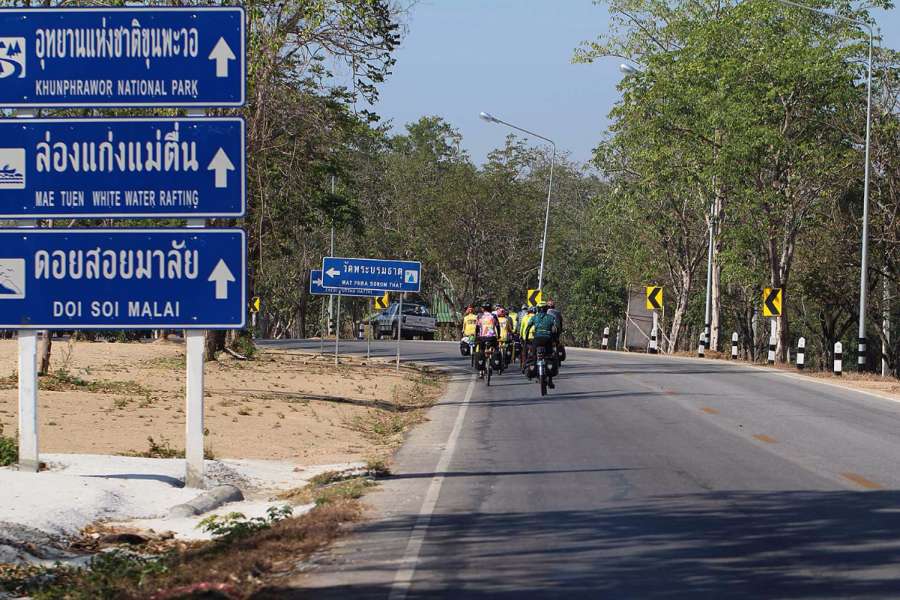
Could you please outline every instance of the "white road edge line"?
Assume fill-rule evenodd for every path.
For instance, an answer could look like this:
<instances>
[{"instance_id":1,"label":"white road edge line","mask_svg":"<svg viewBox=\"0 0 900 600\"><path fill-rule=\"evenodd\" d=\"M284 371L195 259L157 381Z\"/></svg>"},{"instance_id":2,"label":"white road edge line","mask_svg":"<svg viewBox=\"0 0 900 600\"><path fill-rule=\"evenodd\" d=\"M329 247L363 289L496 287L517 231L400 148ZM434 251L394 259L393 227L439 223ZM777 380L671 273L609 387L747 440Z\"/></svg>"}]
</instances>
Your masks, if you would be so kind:
<instances>
[{"instance_id":1,"label":"white road edge line","mask_svg":"<svg viewBox=\"0 0 900 600\"><path fill-rule=\"evenodd\" d=\"M699 364L715 364L723 366L742 367L751 368L762 374L775 375L814 385L820 385L842 390L849 393L854 393L895 403L900 403L900 399L882 394L877 391L863 388L856 388L828 381L810 375L773 368L767 366L740 361L736 362L720 359L689 357L660 354L654 355L636 352L613 351L590 348L569 348L569 350L585 351L610 354L614 352L621 356L636 357L643 357L655 359L664 358L670 360L688 362Z\"/></svg>"},{"instance_id":2,"label":"white road edge line","mask_svg":"<svg viewBox=\"0 0 900 600\"><path fill-rule=\"evenodd\" d=\"M472 376L445 447L435 469L435 475L430 483L401 561L401 567L397 572L394 578L388 600L405 600L414 577L421 549L431 517L439 497L444 478L442 474L449 468L475 386L475 375Z\"/></svg>"}]
</instances>

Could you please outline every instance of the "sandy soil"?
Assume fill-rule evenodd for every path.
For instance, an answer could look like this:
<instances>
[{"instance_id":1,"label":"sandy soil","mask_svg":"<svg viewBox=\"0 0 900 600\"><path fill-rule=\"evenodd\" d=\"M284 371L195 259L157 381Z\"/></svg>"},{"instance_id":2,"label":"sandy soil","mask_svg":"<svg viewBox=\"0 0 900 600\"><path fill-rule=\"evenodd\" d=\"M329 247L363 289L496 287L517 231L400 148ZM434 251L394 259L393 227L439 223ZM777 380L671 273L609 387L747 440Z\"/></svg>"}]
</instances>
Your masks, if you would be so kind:
<instances>
[{"instance_id":1,"label":"sandy soil","mask_svg":"<svg viewBox=\"0 0 900 600\"><path fill-rule=\"evenodd\" d=\"M440 396L444 384L437 376L406 369L397 374L387 366L348 360L337 368L329 361L312 355L268 350L251 362L227 358L206 364L206 408L207 448L215 457L282 459L301 465L350 462L383 455L400 440L403 430L420 411L408 411L410 407L428 405ZM41 452L108 454L148 451L148 437L179 450L184 447L184 347L178 342L131 343L68 343L57 339L53 345L51 372L63 374L42 379L39 397L40 442ZM15 435L17 415L16 371L16 341L0 340L0 421L7 435Z\"/></svg>"}]
</instances>

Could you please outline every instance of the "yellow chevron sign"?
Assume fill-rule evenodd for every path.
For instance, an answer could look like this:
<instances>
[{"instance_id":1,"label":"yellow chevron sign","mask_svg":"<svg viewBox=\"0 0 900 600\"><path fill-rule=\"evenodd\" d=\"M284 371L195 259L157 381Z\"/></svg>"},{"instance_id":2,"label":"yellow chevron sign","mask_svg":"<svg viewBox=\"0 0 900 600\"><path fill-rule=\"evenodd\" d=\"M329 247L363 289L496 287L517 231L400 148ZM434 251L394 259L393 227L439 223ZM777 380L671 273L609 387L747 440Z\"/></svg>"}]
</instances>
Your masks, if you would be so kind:
<instances>
[{"instance_id":1,"label":"yellow chevron sign","mask_svg":"<svg viewBox=\"0 0 900 600\"><path fill-rule=\"evenodd\" d=\"M383 310L388 308L389 304L389 295L387 292L382 296L374 298L374 306L376 310Z\"/></svg>"},{"instance_id":2,"label":"yellow chevron sign","mask_svg":"<svg viewBox=\"0 0 900 600\"><path fill-rule=\"evenodd\" d=\"M658 310L662 308L663 304L663 286L646 286L646 308L649 310Z\"/></svg>"},{"instance_id":3,"label":"yellow chevron sign","mask_svg":"<svg viewBox=\"0 0 900 600\"><path fill-rule=\"evenodd\" d=\"M528 306L535 306L539 305L542 301L542 290L538 289L529 289L526 297Z\"/></svg>"},{"instance_id":4,"label":"yellow chevron sign","mask_svg":"<svg viewBox=\"0 0 900 600\"><path fill-rule=\"evenodd\" d=\"M782 288L765 288L763 295L763 313L764 317L778 317L782 315Z\"/></svg>"}]
</instances>

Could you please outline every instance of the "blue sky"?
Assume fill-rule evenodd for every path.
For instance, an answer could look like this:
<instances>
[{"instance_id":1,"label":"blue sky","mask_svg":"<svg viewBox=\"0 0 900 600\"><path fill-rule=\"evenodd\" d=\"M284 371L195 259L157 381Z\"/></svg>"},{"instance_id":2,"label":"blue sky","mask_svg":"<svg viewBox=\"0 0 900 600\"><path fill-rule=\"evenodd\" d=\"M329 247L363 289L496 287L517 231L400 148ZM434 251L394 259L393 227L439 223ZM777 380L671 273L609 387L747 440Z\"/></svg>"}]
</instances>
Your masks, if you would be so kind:
<instances>
[{"instance_id":1,"label":"blue sky","mask_svg":"<svg viewBox=\"0 0 900 600\"><path fill-rule=\"evenodd\" d=\"M440 115L461 131L467 151L480 164L490 150L502 144L508 129L481 121L477 116L482 110L553 139L560 150L569 152L574 160L587 161L608 123L606 116L617 98L616 84L621 77L616 60L606 58L589 65L571 65L572 50L583 40L592 39L606 29L608 16L604 5L594 5L591 0L421 0L414 5L408 19L408 32L398 53L393 74L383 86L376 111L398 129L424 115ZM886 45L900 50L900 8L876 14Z\"/></svg>"}]
</instances>

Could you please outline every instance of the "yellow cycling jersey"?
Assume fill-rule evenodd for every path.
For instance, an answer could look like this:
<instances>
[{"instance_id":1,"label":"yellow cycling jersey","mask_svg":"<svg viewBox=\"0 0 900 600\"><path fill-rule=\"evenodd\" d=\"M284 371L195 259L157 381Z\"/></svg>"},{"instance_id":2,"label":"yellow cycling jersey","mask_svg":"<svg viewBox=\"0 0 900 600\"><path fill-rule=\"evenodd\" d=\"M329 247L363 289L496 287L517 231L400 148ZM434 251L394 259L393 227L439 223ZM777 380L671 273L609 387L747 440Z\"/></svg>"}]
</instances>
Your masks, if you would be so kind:
<instances>
[{"instance_id":1,"label":"yellow cycling jersey","mask_svg":"<svg viewBox=\"0 0 900 600\"><path fill-rule=\"evenodd\" d=\"M524 339L531 340L534 336L534 330L533 328L528 332L528 336L529 337L525 338L525 332L529 323L535 315L532 313L526 313L523 317L521 323L520 332L520 336Z\"/></svg>"},{"instance_id":2,"label":"yellow cycling jersey","mask_svg":"<svg viewBox=\"0 0 900 600\"><path fill-rule=\"evenodd\" d=\"M463 322L463 336L475 336L476 330L477 316L474 314L469 314L464 317Z\"/></svg>"},{"instance_id":3,"label":"yellow cycling jersey","mask_svg":"<svg viewBox=\"0 0 900 600\"><path fill-rule=\"evenodd\" d=\"M498 317L498 320L500 328L499 337L500 341L507 341L509 336L511 323L508 317Z\"/></svg>"},{"instance_id":4,"label":"yellow cycling jersey","mask_svg":"<svg viewBox=\"0 0 900 600\"><path fill-rule=\"evenodd\" d=\"M511 323L512 329L514 332L518 332L518 315L516 312L512 312L510 313L509 314L509 318Z\"/></svg>"}]
</instances>

